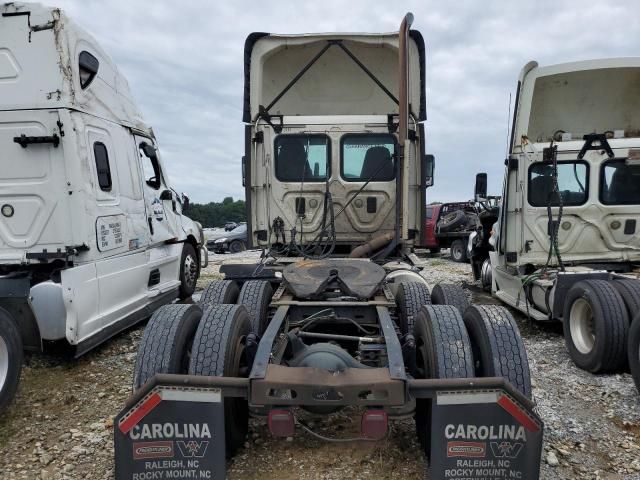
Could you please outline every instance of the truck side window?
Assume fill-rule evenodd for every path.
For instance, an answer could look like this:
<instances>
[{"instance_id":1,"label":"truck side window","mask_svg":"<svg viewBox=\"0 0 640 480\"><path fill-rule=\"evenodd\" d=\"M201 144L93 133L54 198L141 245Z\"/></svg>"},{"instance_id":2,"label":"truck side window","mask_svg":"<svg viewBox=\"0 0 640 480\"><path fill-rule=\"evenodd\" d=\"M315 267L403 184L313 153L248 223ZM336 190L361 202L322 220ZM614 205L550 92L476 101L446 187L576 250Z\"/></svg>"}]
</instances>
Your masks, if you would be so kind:
<instances>
[{"instance_id":1,"label":"truck side window","mask_svg":"<svg viewBox=\"0 0 640 480\"><path fill-rule=\"evenodd\" d=\"M389 181L395 179L395 136L386 134L349 134L343 136L341 140L341 174L343 179L347 181L363 182L370 181Z\"/></svg>"},{"instance_id":2,"label":"truck side window","mask_svg":"<svg viewBox=\"0 0 640 480\"><path fill-rule=\"evenodd\" d=\"M275 157L276 179L285 182L317 182L326 180L329 161L329 138L324 135L299 135L280 135L276 137L274 147Z\"/></svg>"},{"instance_id":3,"label":"truck side window","mask_svg":"<svg viewBox=\"0 0 640 480\"><path fill-rule=\"evenodd\" d=\"M143 175L147 185L156 190L160 189L161 183L161 174L158 159L153 146L143 141L139 146L139 152L141 160L143 172Z\"/></svg>"},{"instance_id":4,"label":"truck side window","mask_svg":"<svg viewBox=\"0 0 640 480\"><path fill-rule=\"evenodd\" d=\"M602 167L600 178L600 199L603 204L610 205L640 204L640 165L628 165L624 159L605 162Z\"/></svg>"},{"instance_id":5,"label":"truck side window","mask_svg":"<svg viewBox=\"0 0 640 480\"><path fill-rule=\"evenodd\" d=\"M581 161L569 161L567 162L558 162L557 168L558 174L558 188L564 206L576 206L584 204L588 197L588 165ZM559 206L558 196L553 193L554 186L553 177L553 166L549 163L536 162L529 169L528 192L528 201L531 206L538 207Z\"/></svg>"},{"instance_id":6,"label":"truck side window","mask_svg":"<svg viewBox=\"0 0 640 480\"><path fill-rule=\"evenodd\" d=\"M83 90L88 87L95 77L98 71L99 67L99 62L95 56L90 53L86 51L82 51L79 56L79 71L80 85Z\"/></svg>"},{"instance_id":7,"label":"truck side window","mask_svg":"<svg viewBox=\"0 0 640 480\"><path fill-rule=\"evenodd\" d=\"M99 142L95 142L93 146L98 182L100 189L107 192L112 190L112 180L107 149L103 143Z\"/></svg>"}]
</instances>

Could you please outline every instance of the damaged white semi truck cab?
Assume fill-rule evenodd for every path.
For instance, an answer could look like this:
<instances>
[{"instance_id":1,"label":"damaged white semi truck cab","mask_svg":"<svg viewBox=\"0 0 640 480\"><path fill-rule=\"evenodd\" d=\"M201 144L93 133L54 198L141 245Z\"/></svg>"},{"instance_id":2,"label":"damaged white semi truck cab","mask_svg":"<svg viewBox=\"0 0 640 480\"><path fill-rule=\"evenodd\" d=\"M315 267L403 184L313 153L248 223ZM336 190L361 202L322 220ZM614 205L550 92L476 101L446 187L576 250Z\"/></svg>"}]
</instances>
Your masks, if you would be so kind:
<instances>
[{"instance_id":1,"label":"damaged white semi truck cab","mask_svg":"<svg viewBox=\"0 0 640 480\"><path fill-rule=\"evenodd\" d=\"M502 205L499 220L493 231L493 248L487 243L494 218L484 224L484 246L477 239L473 263L476 276L491 284L494 296L538 320L562 319L568 349L577 365L593 372L619 370L626 364L626 338L629 322L640 309L640 120L640 57L587 61L542 67L533 62L527 64L520 75L511 141L511 152L507 161ZM486 196L486 182L480 181L477 195Z\"/></svg>"},{"instance_id":2,"label":"damaged white semi truck cab","mask_svg":"<svg viewBox=\"0 0 640 480\"><path fill-rule=\"evenodd\" d=\"M273 248L279 255L308 256L348 255L369 256L377 252L408 252L424 236L425 192L433 178L433 157L425 154L425 53L423 37L413 29L408 36L405 61L399 60L399 35L339 34L277 35L252 33L245 43L245 83L244 112L246 152L243 161L243 177L246 193L248 220L248 241L251 247ZM398 78L406 78L407 82L400 89Z\"/></svg>"},{"instance_id":3,"label":"damaged white semi truck cab","mask_svg":"<svg viewBox=\"0 0 640 480\"><path fill-rule=\"evenodd\" d=\"M37 351L55 345L71 345L78 355L137 321L149 316L158 305L192 294L199 271L203 238L201 227L182 214L185 198L170 189L152 130L142 120L125 79L94 39L57 9L34 4L11 3L0 7L0 409L8 403L18 382L23 348Z\"/></svg>"}]
</instances>

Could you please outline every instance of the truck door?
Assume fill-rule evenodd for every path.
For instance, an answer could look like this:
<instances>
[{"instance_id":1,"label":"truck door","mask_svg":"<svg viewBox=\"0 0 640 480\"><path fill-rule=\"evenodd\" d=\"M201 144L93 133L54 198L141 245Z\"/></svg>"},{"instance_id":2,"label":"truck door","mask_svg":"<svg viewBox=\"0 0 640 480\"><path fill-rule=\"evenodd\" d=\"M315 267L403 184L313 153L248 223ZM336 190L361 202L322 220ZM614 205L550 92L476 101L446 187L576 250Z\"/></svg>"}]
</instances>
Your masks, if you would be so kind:
<instances>
[{"instance_id":1,"label":"truck door","mask_svg":"<svg viewBox=\"0 0 640 480\"><path fill-rule=\"evenodd\" d=\"M177 201L172 191L168 188L153 140L149 138L135 135L135 138L142 177L142 183L145 200L146 213L150 236L152 246L179 238L177 216L173 209L173 204Z\"/></svg>"},{"instance_id":2,"label":"truck door","mask_svg":"<svg viewBox=\"0 0 640 480\"><path fill-rule=\"evenodd\" d=\"M69 195L61 191L61 186L67 183L63 139L58 126L59 118L57 111L42 110L0 111L0 205L2 209L0 216L0 260L6 263L22 263L29 254L32 262L39 262L37 256L45 250L49 252L61 251L63 256L67 246L75 246L79 240L73 238L74 232L69 226L71 220L68 207Z\"/></svg>"}]
</instances>

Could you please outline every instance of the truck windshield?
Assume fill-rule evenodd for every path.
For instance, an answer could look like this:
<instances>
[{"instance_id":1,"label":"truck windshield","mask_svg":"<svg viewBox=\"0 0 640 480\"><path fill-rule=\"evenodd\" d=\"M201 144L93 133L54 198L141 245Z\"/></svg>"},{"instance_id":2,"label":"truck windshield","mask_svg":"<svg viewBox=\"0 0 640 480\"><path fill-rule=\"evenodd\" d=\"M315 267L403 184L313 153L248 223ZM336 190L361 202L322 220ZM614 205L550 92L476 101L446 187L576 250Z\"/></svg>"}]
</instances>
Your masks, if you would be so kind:
<instances>
[{"instance_id":1,"label":"truck windshield","mask_svg":"<svg viewBox=\"0 0 640 480\"><path fill-rule=\"evenodd\" d=\"M285 182L314 182L325 181L327 177L327 167L329 163L329 138L324 135L296 135L280 135L276 137L274 147L275 157L276 179Z\"/></svg>"},{"instance_id":2,"label":"truck windshield","mask_svg":"<svg viewBox=\"0 0 640 480\"><path fill-rule=\"evenodd\" d=\"M600 199L603 204L610 205L640 204L640 165L636 164L632 165L628 165L624 159L607 161L602 167L600 178Z\"/></svg>"},{"instance_id":3,"label":"truck windshield","mask_svg":"<svg viewBox=\"0 0 640 480\"><path fill-rule=\"evenodd\" d=\"M588 165L584 162L578 161L558 163L558 189L562 198L563 206L575 206L584 204L588 196ZM538 207L556 206L559 204L557 195L553 194L554 187L553 180L553 168L551 164L538 162L531 165L529 170L528 201L531 206Z\"/></svg>"},{"instance_id":4,"label":"truck windshield","mask_svg":"<svg viewBox=\"0 0 640 480\"><path fill-rule=\"evenodd\" d=\"M342 136L341 147L341 173L344 180L351 181L389 181L395 179L395 136L386 134L351 134Z\"/></svg>"}]
</instances>

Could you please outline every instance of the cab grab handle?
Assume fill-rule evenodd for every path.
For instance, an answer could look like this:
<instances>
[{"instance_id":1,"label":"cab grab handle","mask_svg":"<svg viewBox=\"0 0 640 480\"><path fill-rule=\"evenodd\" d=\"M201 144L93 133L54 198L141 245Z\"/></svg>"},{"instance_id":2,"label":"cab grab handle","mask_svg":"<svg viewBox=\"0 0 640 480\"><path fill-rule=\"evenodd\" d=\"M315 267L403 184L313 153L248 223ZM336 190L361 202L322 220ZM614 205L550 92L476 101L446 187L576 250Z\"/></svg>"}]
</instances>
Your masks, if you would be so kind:
<instances>
[{"instance_id":1,"label":"cab grab handle","mask_svg":"<svg viewBox=\"0 0 640 480\"><path fill-rule=\"evenodd\" d=\"M18 144L25 148L30 144L39 144L52 143L54 147L58 147L60 142L60 138L56 133L51 136L26 136L25 134L21 134L21 135L13 138L13 141Z\"/></svg>"}]
</instances>

